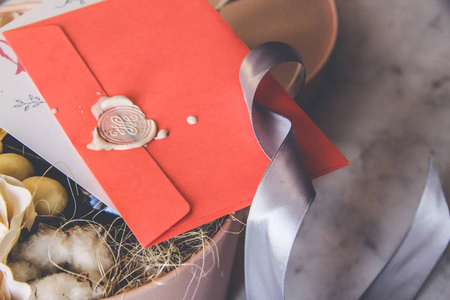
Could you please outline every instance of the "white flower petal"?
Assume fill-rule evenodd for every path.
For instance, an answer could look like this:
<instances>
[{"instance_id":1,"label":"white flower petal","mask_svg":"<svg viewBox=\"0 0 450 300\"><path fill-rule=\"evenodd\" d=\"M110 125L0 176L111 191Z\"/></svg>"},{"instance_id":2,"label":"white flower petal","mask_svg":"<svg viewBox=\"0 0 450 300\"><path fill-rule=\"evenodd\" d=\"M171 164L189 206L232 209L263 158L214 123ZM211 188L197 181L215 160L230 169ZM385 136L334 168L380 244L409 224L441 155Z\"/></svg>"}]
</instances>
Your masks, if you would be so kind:
<instances>
[{"instance_id":1,"label":"white flower petal","mask_svg":"<svg viewBox=\"0 0 450 300\"><path fill-rule=\"evenodd\" d=\"M26 300L30 298L31 292L31 288L28 284L20 282L14 280L12 273L10 269L7 265L0 263L0 273L1 279L0 277L1 285L0 283L1 290L0 292L4 299L11 300L9 299Z\"/></svg>"},{"instance_id":2,"label":"white flower petal","mask_svg":"<svg viewBox=\"0 0 450 300\"><path fill-rule=\"evenodd\" d=\"M0 186L0 222L5 225L5 227L9 228L9 223L8 218L7 209L5 197L3 193L3 190ZM0 181L2 180L1 178Z\"/></svg>"},{"instance_id":3,"label":"white flower petal","mask_svg":"<svg viewBox=\"0 0 450 300\"><path fill-rule=\"evenodd\" d=\"M4 175L0 175L0 189L2 190L7 209L8 219L10 223L9 228L14 229L22 227L24 214L25 212L32 202L32 197L30 193L27 189L24 184L14 178Z\"/></svg>"},{"instance_id":4,"label":"white flower petal","mask_svg":"<svg viewBox=\"0 0 450 300\"><path fill-rule=\"evenodd\" d=\"M7 257L11 250L17 242L19 238L21 229L20 228L18 229L10 230L5 236L1 242L0 243L0 263L6 264Z\"/></svg>"},{"instance_id":5,"label":"white flower petal","mask_svg":"<svg viewBox=\"0 0 450 300\"><path fill-rule=\"evenodd\" d=\"M24 227L31 229L36 216L34 209L34 205L32 201L32 196L23 183L14 178L0 174L0 262L5 264L8 255L12 248L16 243L20 235L20 231Z\"/></svg>"}]
</instances>

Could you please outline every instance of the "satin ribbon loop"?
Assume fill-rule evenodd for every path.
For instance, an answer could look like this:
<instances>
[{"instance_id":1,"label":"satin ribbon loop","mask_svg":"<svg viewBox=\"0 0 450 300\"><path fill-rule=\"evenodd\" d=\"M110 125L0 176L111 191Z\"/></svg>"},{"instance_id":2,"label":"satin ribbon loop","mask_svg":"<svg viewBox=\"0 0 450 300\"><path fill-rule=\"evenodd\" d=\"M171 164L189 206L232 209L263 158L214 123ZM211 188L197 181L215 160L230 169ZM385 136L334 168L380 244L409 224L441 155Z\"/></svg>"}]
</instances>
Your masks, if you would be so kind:
<instances>
[{"instance_id":1,"label":"satin ribbon loop","mask_svg":"<svg viewBox=\"0 0 450 300\"><path fill-rule=\"evenodd\" d=\"M298 63L298 67L291 82L291 89L297 95L304 85L306 75L304 65L301 57L295 49L289 45L279 42L268 42L253 49L246 57L243 61L240 70L239 76L244 96L253 126L256 137L261 147L268 157L272 159L279 146L288 134L287 130L291 128L291 124L288 119L273 112L254 102L255 95L260 82L271 69L281 64L289 62L294 62Z\"/></svg>"},{"instance_id":2,"label":"satin ribbon loop","mask_svg":"<svg viewBox=\"0 0 450 300\"><path fill-rule=\"evenodd\" d=\"M294 48L286 44L278 42L270 42L261 45L251 51L243 61L240 71L240 79L245 99L256 137L261 147L271 161L256 191L250 211L247 223L245 249L245 279L247 300L284 299L284 288L286 271L291 250L296 236L305 215L315 195L312 185L296 136L288 119L265 108L254 101L256 91L262 79L273 67L286 62L299 62L298 72L295 74L293 90L298 91L302 88L305 80L305 71L301 57Z\"/></svg>"}]
</instances>

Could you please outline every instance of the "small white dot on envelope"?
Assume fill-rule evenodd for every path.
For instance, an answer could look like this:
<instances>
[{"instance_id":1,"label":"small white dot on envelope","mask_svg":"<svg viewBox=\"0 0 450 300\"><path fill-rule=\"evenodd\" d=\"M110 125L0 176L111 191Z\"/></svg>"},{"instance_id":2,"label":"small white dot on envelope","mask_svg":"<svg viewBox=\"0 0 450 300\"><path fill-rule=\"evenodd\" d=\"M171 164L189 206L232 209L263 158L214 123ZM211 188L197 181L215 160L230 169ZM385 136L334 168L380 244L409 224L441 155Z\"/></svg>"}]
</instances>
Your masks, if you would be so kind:
<instances>
[{"instance_id":1,"label":"small white dot on envelope","mask_svg":"<svg viewBox=\"0 0 450 300\"><path fill-rule=\"evenodd\" d=\"M58 113L58 108L53 108L52 107L51 112L54 114Z\"/></svg>"},{"instance_id":2,"label":"small white dot on envelope","mask_svg":"<svg viewBox=\"0 0 450 300\"><path fill-rule=\"evenodd\" d=\"M192 125L197 123L198 122L198 118L195 116L191 116L187 117L187 123Z\"/></svg>"}]
</instances>

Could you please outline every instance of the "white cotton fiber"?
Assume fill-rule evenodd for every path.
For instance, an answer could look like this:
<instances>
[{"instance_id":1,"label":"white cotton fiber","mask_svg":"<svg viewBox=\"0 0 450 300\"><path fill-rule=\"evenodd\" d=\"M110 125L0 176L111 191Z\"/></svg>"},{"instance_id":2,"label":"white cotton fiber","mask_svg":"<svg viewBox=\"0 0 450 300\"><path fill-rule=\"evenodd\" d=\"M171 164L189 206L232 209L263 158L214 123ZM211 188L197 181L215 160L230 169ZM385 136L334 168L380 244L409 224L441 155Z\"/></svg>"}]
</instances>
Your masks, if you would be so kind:
<instances>
[{"instance_id":1,"label":"white cotton fiber","mask_svg":"<svg viewBox=\"0 0 450 300\"><path fill-rule=\"evenodd\" d=\"M84 227L75 227L71 230L70 239L72 246L72 259L71 266L76 273L88 273L90 278L97 281L101 278L100 274L100 269L105 272L112 267L114 262L110 250L100 238L95 228L88 226Z\"/></svg>"},{"instance_id":2,"label":"white cotton fiber","mask_svg":"<svg viewBox=\"0 0 450 300\"><path fill-rule=\"evenodd\" d=\"M21 260L22 261L8 262L7 264L10 268L12 272L15 281L28 282L41 278L41 273L39 269L31 263L27 261Z\"/></svg>"},{"instance_id":3,"label":"white cotton fiber","mask_svg":"<svg viewBox=\"0 0 450 300\"><path fill-rule=\"evenodd\" d=\"M102 296L103 292L101 287L96 287L93 285L88 281L84 281L72 275L65 273L52 274L31 284L34 296L30 299L49 300L63 300L67 299L74 300L81 300L98 299Z\"/></svg>"},{"instance_id":4,"label":"white cotton fiber","mask_svg":"<svg viewBox=\"0 0 450 300\"><path fill-rule=\"evenodd\" d=\"M69 270L78 274L82 274L86 276L96 283L101 281L102 275L113 266L114 261L110 250L99 234L97 233L98 227L88 226L82 227L76 226L65 232L57 230L47 226L41 226L37 233L31 236L27 241L20 243L13 253L12 257L14 261L25 260L35 265L38 269L44 273L54 273L60 270L50 262L52 261L61 268Z\"/></svg>"},{"instance_id":5,"label":"white cotton fiber","mask_svg":"<svg viewBox=\"0 0 450 300\"><path fill-rule=\"evenodd\" d=\"M42 271L45 272L54 272L58 269L53 265L51 261L58 265L63 265L71 260L71 254L72 252L71 245L66 234L62 232L46 226L44 228L42 225L38 232L30 237L27 241L19 244L17 250L14 251L13 256L15 260L25 260L30 262Z\"/></svg>"}]
</instances>

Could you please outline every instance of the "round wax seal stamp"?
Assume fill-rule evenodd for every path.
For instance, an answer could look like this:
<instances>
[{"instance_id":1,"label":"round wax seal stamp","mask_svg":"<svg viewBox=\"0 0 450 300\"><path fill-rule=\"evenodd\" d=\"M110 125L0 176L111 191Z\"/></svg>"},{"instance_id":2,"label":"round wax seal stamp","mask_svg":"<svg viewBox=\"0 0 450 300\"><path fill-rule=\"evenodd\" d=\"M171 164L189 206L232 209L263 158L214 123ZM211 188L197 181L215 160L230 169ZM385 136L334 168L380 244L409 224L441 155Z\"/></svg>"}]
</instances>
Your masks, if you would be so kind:
<instances>
[{"instance_id":1,"label":"round wax seal stamp","mask_svg":"<svg viewBox=\"0 0 450 300\"><path fill-rule=\"evenodd\" d=\"M100 137L107 142L119 145L124 145L132 143L137 143L142 140L147 138L151 132L151 124L147 120L143 112L139 108L127 106L119 106L106 110L100 117L98 121L98 129Z\"/></svg>"},{"instance_id":2,"label":"round wax seal stamp","mask_svg":"<svg viewBox=\"0 0 450 300\"><path fill-rule=\"evenodd\" d=\"M113 97L102 97L92 108L92 112L99 122L93 133L93 140L88 146L89 149L96 150L123 150L135 148L145 145L155 137L156 133L156 125L153 120L147 119L143 111L124 96L117 96Z\"/></svg>"}]
</instances>

